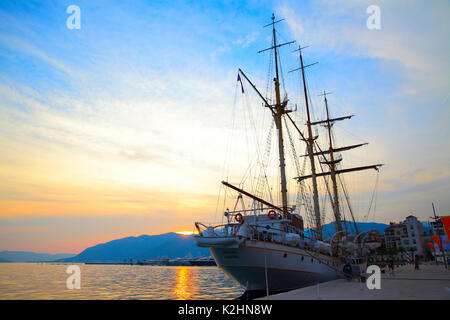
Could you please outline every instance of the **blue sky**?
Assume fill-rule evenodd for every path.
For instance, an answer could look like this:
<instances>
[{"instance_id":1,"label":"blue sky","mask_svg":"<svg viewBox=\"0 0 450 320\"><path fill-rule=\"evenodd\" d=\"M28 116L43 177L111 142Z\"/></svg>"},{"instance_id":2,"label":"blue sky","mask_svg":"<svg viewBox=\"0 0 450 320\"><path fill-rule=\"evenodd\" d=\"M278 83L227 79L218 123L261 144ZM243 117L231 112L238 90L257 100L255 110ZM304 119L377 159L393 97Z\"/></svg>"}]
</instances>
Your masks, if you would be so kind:
<instances>
[{"instance_id":1,"label":"blue sky","mask_svg":"<svg viewBox=\"0 0 450 320\"><path fill-rule=\"evenodd\" d=\"M286 20L278 24L280 41L294 40L310 47L304 51L305 63L320 62L306 72L317 118L324 116L323 105L317 94L325 90L334 92L329 98L332 115L355 114L356 118L335 127L340 144L367 141L370 145L348 156L348 164L385 162L380 178L376 222L399 221L411 213L424 220L431 215L431 201L435 202L439 214L450 214L450 150L446 147L449 136L449 73L449 1L318 1L77 1L1 1L0 10L0 250L30 250L56 252L77 251L88 245L126 235L151 234L188 229L198 220L210 220L216 205L218 185L222 172L224 146L220 143L228 130L238 68L242 68L261 89L266 85L268 56L255 52L270 46L270 30L262 28L273 14ZM292 101L301 98L296 74L286 74L299 63L292 47L282 47L284 79L295 82L289 86ZM381 30L368 30L366 7L375 3L381 8ZM81 30L68 30L66 8L73 3L81 8ZM54 243L55 236L62 240L57 247Z\"/></svg>"}]
</instances>

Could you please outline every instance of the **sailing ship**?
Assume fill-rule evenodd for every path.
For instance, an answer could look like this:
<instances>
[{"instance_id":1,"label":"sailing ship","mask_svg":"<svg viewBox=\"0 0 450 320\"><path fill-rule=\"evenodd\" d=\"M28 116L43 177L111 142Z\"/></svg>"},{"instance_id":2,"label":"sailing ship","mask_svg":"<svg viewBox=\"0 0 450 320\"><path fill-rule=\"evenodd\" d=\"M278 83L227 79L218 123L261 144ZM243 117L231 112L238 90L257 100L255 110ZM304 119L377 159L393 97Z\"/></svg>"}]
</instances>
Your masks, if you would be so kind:
<instances>
[{"instance_id":1,"label":"sailing ship","mask_svg":"<svg viewBox=\"0 0 450 320\"><path fill-rule=\"evenodd\" d=\"M349 230L349 224L341 213L341 205L339 195L339 181L345 173L374 169L378 172L382 164L347 168L340 168L341 152L360 147L367 143L338 147L333 144L333 123L353 117L349 116L330 118L328 107L327 92L322 93L327 117L323 120L313 121L305 76L305 68L313 65L304 65L302 54L304 47L298 47L300 67L292 71L300 71L301 75L306 115L306 134L301 130L291 113L297 111L289 108L287 93L282 100L280 86L280 47L293 44L295 41L278 44L277 37L276 24L285 19L278 20L272 15L272 22L266 26L272 29L272 46L259 52L271 51L273 78L274 99L269 99L263 95L244 72L239 68L238 79L244 94L243 79L250 85L266 109L271 115L271 123L275 125L277 136L279 176L279 203L264 198L261 189L267 181L264 160L262 166L262 174L256 183L255 193L227 181L221 181L224 187L237 194L234 210L226 209L222 218L227 220L217 225L206 225L199 222L194 223L199 234L194 235L194 242L201 247L209 247L217 266L246 289L247 293L275 293L294 289L351 275L357 276L366 270L368 252L380 245L380 238L376 231L360 232L351 211L353 231ZM298 143L306 145L306 154L301 157L293 153L298 175L293 177L297 182L299 192L295 203L288 203L285 144L286 134L294 148L288 125L300 136ZM327 237L323 230L323 209L320 204L318 183L321 178L326 179L327 193L331 203L335 229L332 235ZM323 125L327 129L328 145L325 149L318 144L318 136L313 134L313 127ZM298 162L302 158L309 162L310 174L305 176ZM302 209L310 227L305 230ZM306 185L307 180L313 190L308 193ZM251 202L250 206L244 206L244 199ZM242 204L242 208L238 210L238 204ZM348 201L348 193L344 195Z\"/></svg>"}]
</instances>

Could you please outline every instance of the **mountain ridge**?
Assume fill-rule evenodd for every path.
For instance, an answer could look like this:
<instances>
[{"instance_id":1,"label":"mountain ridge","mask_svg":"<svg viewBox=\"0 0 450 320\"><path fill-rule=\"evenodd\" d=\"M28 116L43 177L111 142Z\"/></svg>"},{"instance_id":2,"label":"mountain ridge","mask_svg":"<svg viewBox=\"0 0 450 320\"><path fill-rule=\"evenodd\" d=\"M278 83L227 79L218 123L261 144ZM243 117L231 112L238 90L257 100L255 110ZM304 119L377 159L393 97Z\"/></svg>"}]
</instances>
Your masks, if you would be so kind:
<instances>
[{"instance_id":1,"label":"mountain ridge","mask_svg":"<svg viewBox=\"0 0 450 320\"><path fill-rule=\"evenodd\" d=\"M194 242L192 236L185 236L172 232L156 235L143 235L135 237L129 237L112 240L108 242L95 245L87 248L74 257L63 259L59 259L58 262L83 262L98 263L105 262L114 263L128 261L131 259L134 261L155 259L160 257L175 258L188 255L210 255L209 249L197 247Z\"/></svg>"},{"instance_id":2,"label":"mountain ridge","mask_svg":"<svg viewBox=\"0 0 450 320\"><path fill-rule=\"evenodd\" d=\"M0 251L0 262L49 262L54 261L60 259L69 258L75 256L75 254L67 253L61 253L55 254L43 253L28 251L12 251L6 250L4 251Z\"/></svg>"}]
</instances>

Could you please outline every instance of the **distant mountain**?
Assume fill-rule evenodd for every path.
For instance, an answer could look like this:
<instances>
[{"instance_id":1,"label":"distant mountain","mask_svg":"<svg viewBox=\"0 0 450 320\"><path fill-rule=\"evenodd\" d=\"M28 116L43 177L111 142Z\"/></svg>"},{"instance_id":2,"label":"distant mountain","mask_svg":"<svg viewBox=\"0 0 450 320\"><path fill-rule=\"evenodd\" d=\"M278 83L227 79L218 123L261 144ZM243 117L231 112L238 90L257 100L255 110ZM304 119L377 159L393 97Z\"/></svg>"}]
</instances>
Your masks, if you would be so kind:
<instances>
[{"instance_id":1,"label":"distant mountain","mask_svg":"<svg viewBox=\"0 0 450 320\"><path fill-rule=\"evenodd\" d=\"M126 259L128 262L131 258L135 261L140 260L144 260L155 259L159 257L175 258L189 255L196 256L210 256L209 248L201 248L196 246L192 236L185 236L172 232L170 233L155 235L142 235L138 237L128 237L111 241L93 246L86 249L74 257L57 260L61 262L122 262Z\"/></svg>"},{"instance_id":2,"label":"distant mountain","mask_svg":"<svg viewBox=\"0 0 450 320\"><path fill-rule=\"evenodd\" d=\"M0 251L0 262L48 262L64 258L69 258L74 256L74 254L55 254L41 253L21 251Z\"/></svg>"},{"instance_id":3,"label":"distant mountain","mask_svg":"<svg viewBox=\"0 0 450 320\"><path fill-rule=\"evenodd\" d=\"M380 234L384 234L384 230L390 225L386 224L378 223L373 223L357 222L356 224L358 228L359 232L367 231L372 230L376 230L380 232ZM323 226L323 231L322 231L325 238L330 237L336 232L335 223L336 222L332 222ZM346 223L347 229L353 234L355 234L353 223L347 222ZM310 229L306 227L305 234L305 235L310 236Z\"/></svg>"}]
</instances>

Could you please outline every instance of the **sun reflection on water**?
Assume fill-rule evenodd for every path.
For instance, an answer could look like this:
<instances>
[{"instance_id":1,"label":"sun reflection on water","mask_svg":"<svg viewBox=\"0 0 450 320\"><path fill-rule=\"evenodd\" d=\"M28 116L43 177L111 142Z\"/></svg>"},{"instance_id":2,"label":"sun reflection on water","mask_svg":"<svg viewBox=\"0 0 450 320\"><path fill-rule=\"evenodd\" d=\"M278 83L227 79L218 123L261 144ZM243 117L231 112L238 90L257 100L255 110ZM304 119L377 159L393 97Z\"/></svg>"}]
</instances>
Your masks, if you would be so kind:
<instances>
[{"instance_id":1,"label":"sun reflection on water","mask_svg":"<svg viewBox=\"0 0 450 320\"><path fill-rule=\"evenodd\" d=\"M193 289L192 287L190 270L188 267L179 267L176 273L176 285L173 292L176 298L176 299L187 300L191 298Z\"/></svg>"},{"instance_id":2,"label":"sun reflection on water","mask_svg":"<svg viewBox=\"0 0 450 320\"><path fill-rule=\"evenodd\" d=\"M81 265L81 290L67 290L66 282L68 275L65 271L70 264L48 263L0 263L0 300L27 300L56 299L60 300L109 299L151 299L155 300L176 299L202 300L209 299L233 299L243 294L243 289L216 267L188 266L91 265L89 264Z\"/></svg>"}]
</instances>

